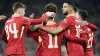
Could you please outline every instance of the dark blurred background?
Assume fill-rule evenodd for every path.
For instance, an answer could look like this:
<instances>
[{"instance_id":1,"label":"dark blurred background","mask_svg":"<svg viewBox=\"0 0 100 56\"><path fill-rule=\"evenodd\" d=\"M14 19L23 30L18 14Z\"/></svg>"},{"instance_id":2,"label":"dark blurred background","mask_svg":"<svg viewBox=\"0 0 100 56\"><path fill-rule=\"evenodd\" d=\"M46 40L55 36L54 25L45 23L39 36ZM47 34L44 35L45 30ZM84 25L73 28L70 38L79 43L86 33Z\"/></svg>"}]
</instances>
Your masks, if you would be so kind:
<instances>
[{"instance_id":1,"label":"dark blurred background","mask_svg":"<svg viewBox=\"0 0 100 56\"><path fill-rule=\"evenodd\" d=\"M62 14L62 7L63 3L68 1L72 1L80 8L88 11L89 14L88 21L94 24L99 28L100 28L100 4L100 0L0 0L0 15L2 15L2 14L6 16L7 16L7 18L11 17L12 13L13 15L12 8L13 3L18 2L20 2L26 5L27 9L26 7L26 12L25 16L27 16L27 18L30 14L35 13L35 18L36 18L40 17L44 12L45 14L44 6L49 3L53 3L57 5L58 9L57 14L55 20L58 24L59 23L64 19L64 16ZM29 38L25 38L25 47L27 52L27 56L35 56L35 51L37 44L34 40ZM100 56L99 52L100 54L100 29L98 31L94 32L96 39L96 43L93 48L95 55L96 56ZM4 55L5 44L1 39L1 34L4 24L7 19L5 20L0 21L0 56L4 56L3 53ZM65 51L64 52L65 48L62 46L62 52L64 55Z\"/></svg>"}]
</instances>

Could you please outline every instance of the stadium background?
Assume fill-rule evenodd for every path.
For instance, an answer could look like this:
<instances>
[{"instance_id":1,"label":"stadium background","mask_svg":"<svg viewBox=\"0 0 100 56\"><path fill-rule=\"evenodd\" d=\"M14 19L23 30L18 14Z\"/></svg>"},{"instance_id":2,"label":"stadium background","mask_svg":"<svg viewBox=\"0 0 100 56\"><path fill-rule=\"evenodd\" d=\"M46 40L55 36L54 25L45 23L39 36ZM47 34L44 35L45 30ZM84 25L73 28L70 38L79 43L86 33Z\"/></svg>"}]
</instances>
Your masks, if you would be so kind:
<instances>
[{"instance_id":1,"label":"stadium background","mask_svg":"<svg viewBox=\"0 0 100 56\"><path fill-rule=\"evenodd\" d=\"M27 16L27 18L30 14L35 13L35 18L38 18L39 17L45 12L44 7L46 4L51 3L55 3L57 5L58 9L57 14L55 20L58 24L59 23L64 19L64 16L62 14L62 8L63 2L72 1L77 4L77 5L79 8L87 10L89 14L88 21L94 24L99 28L100 28L100 4L100 0L0 0L0 15L2 15L2 14L8 17L6 18L8 18L12 15L13 11L12 13L12 7L13 3L18 2L20 2L26 5L26 7L27 7L25 16ZM37 45L35 41L31 39L27 38L25 38L25 47L27 52L27 56L35 56L35 50ZM100 56L100 29L98 31L94 32L96 37L96 43L93 48L95 55L96 56ZM0 21L0 56L4 56L3 53L4 55L5 44L1 39L1 34L4 24L7 19L5 20ZM66 49L62 48L64 49L63 51Z\"/></svg>"}]
</instances>

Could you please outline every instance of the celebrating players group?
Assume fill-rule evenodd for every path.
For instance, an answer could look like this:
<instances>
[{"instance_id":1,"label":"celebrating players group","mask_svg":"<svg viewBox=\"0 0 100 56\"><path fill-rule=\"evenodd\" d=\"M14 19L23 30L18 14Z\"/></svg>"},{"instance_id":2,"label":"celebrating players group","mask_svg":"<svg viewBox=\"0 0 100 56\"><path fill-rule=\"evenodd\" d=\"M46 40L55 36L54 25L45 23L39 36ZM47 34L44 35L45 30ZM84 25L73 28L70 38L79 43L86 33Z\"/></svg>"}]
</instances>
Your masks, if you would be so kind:
<instances>
[{"instance_id":1,"label":"celebrating players group","mask_svg":"<svg viewBox=\"0 0 100 56\"><path fill-rule=\"evenodd\" d=\"M6 44L5 56L26 56L26 53L24 45L24 36L23 32L25 29L25 32L26 36L31 38L36 41L38 45L36 51L36 56L61 56L61 47L63 39L65 42L65 46L67 51L67 55L70 56L94 56L93 50L92 49L92 45L95 44L95 37L93 33L93 31L97 31L98 29L95 25L86 21L88 18L88 12L85 10L80 9L75 6L73 2L67 2L63 3L62 9L62 13L65 17L65 19L59 24L58 24L54 21L56 13L57 13L57 9L58 9L56 5L52 3L46 5L45 8L46 13L43 14L40 18L36 19L34 19L34 14L30 15L30 17L28 18L24 16L26 7L24 4L18 2L13 4L12 9L14 13L5 23L4 30L3 28L2 35L2 39ZM31 31L30 26L31 25L35 25L34 30L35 31ZM6 16L1 15L0 18L0 20L6 18Z\"/></svg>"}]
</instances>

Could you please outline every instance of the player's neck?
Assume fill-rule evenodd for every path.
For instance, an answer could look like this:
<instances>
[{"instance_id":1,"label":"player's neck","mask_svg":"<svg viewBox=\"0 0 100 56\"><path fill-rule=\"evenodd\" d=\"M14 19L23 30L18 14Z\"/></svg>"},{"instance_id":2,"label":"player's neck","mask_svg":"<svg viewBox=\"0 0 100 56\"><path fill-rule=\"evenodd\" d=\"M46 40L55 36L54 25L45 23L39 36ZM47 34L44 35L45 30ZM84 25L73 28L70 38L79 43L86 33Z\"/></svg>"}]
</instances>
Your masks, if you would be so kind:
<instances>
[{"instance_id":1,"label":"player's neck","mask_svg":"<svg viewBox=\"0 0 100 56\"><path fill-rule=\"evenodd\" d=\"M68 14L67 16L66 14L66 17L73 16L75 16L75 12L74 11L70 11Z\"/></svg>"},{"instance_id":2,"label":"player's neck","mask_svg":"<svg viewBox=\"0 0 100 56\"><path fill-rule=\"evenodd\" d=\"M15 13L11 16L13 17L17 17L22 16L18 13Z\"/></svg>"},{"instance_id":3,"label":"player's neck","mask_svg":"<svg viewBox=\"0 0 100 56\"><path fill-rule=\"evenodd\" d=\"M54 24L54 20L48 20L47 23L47 25Z\"/></svg>"}]
</instances>

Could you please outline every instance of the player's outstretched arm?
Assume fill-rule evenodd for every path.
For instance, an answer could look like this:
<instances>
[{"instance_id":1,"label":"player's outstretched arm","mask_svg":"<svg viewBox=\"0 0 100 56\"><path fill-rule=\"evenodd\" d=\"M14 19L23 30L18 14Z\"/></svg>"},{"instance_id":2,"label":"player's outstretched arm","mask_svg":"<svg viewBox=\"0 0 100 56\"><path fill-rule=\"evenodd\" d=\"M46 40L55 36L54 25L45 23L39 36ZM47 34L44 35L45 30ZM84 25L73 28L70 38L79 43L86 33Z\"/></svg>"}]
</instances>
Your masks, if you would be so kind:
<instances>
[{"instance_id":1,"label":"player's outstretched arm","mask_svg":"<svg viewBox=\"0 0 100 56\"><path fill-rule=\"evenodd\" d=\"M33 14L31 15L30 19L31 18L30 20L32 25L33 24L40 24L46 20L47 18L48 20L48 17L52 16L56 13L52 12L46 12L46 13L42 15L42 17L36 19L34 18L32 19L32 15L35 16Z\"/></svg>"},{"instance_id":2,"label":"player's outstretched arm","mask_svg":"<svg viewBox=\"0 0 100 56\"><path fill-rule=\"evenodd\" d=\"M64 21L62 21L58 27L55 28L57 29L53 29L47 28L43 26L35 26L35 29L38 29L39 28L51 34L57 34L63 31L64 29L65 31L67 27L68 28L70 25Z\"/></svg>"},{"instance_id":3,"label":"player's outstretched arm","mask_svg":"<svg viewBox=\"0 0 100 56\"><path fill-rule=\"evenodd\" d=\"M47 15L45 13L42 17L35 19L36 18L32 19L34 18L30 18L31 24L40 24L47 19Z\"/></svg>"},{"instance_id":4,"label":"player's outstretched arm","mask_svg":"<svg viewBox=\"0 0 100 56\"><path fill-rule=\"evenodd\" d=\"M88 27L91 28L92 31L97 31L98 29L94 24L88 23Z\"/></svg>"},{"instance_id":5,"label":"player's outstretched arm","mask_svg":"<svg viewBox=\"0 0 100 56\"><path fill-rule=\"evenodd\" d=\"M91 28L92 31L97 31L98 29L95 25L90 23L86 21L83 21L81 24L81 26L89 26L87 27Z\"/></svg>"},{"instance_id":6,"label":"player's outstretched arm","mask_svg":"<svg viewBox=\"0 0 100 56\"><path fill-rule=\"evenodd\" d=\"M55 29L47 28L46 27L37 25L36 27L35 25L35 29L39 29L38 28L43 30L51 34L57 34L63 31L63 28L59 26Z\"/></svg>"},{"instance_id":7,"label":"player's outstretched arm","mask_svg":"<svg viewBox=\"0 0 100 56\"><path fill-rule=\"evenodd\" d=\"M64 37L65 37L69 40L75 42L82 44L82 43L86 43L86 39L74 36L65 31L64 33Z\"/></svg>"}]
</instances>

